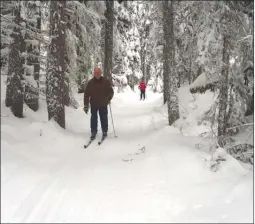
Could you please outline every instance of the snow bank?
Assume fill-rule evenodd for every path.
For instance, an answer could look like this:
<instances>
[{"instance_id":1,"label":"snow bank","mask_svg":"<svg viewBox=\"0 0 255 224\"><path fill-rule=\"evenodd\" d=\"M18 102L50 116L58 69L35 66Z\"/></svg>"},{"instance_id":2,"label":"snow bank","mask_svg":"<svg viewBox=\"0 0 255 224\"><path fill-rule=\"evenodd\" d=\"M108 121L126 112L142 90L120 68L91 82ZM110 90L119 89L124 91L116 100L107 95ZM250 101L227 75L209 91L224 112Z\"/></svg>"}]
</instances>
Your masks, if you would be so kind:
<instances>
[{"instance_id":1,"label":"snow bank","mask_svg":"<svg viewBox=\"0 0 255 224\"><path fill-rule=\"evenodd\" d=\"M209 109L215 100L217 96L212 92L208 91L204 94L191 94L189 90L189 86L187 85L188 86L184 86L179 89L179 97L180 103L179 101L180 109L180 116L181 118L176 122L177 126L181 129L183 134L186 136L198 136L203 133L206 132L210 131L210 123L204 122L200 125L198 123L199 118Z\"/></svg>"}]
</instances>

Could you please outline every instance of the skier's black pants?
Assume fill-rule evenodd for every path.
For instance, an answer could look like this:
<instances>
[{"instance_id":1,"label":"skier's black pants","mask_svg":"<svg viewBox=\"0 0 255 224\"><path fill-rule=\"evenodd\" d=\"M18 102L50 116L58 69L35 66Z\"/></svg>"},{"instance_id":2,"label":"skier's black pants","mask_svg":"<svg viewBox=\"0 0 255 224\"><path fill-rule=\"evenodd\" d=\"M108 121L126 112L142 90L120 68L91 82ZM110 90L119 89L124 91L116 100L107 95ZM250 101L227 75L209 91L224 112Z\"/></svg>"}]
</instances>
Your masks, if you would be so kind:
<instances>
[{"instance_id":1,"label":"skier's black pants","mask_svg":"<svg viewBox=\"0 0 255 224\"><path fill-rule=\"evenodd\" d=\"M145 99L145 90L141 90L140 97L140 101L142 98Z\"/></svg>"},{"instance_id":2,"label":"skier's black pants","mask_svg":"<svg viewBox=\"0 0 255 224\"><path fill-rule=\"evenodd\" d=\"M102 132L106 132L107 134L108 128L108 110L107 106L106 106L98 108L92 107L91 108L91 132L92 134L96 134L97 133L98 119L98 111L99 113L101 124Z\"/></svg>"}]
</instances>

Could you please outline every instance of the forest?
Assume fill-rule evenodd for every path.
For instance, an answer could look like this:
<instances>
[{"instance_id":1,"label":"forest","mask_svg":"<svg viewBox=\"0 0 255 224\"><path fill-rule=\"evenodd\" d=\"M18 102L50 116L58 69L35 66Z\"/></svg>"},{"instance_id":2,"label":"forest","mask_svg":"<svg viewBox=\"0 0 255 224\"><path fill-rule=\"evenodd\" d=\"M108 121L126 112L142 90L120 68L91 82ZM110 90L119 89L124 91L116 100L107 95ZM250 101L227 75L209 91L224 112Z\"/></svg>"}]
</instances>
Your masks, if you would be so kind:
<instances>
[{"instance_id":1,"label":"forest","mask_svg":"<svg viewBox=\"0 0 255 224\"><path fill-rule=\"evenodd\" d=\"M70 113L80 113L81 105L84 89L91 78L95 67L101 67L104 76L111 82L115 93L112 104L116 112L120 110L116 125L124 139L126 134L119 124L125 124L131 135L134 129L125 122L129 119L126 111L117 108L122 96L129 92L135 96L140 81L144 78L148 91L148 104L150 96L160 96L159 106L150 111L138 105L135 109L146 116L162 109L166 114L158 113L159 118L151 118L155 129L160 129L154 121L158 119L169 127L177 128L184 136L188 128L207 126L206 130L199 133L200 140L193 142L197 149L206 144L208 151L214 152L220 149L225 149L226 153L242 164L253 165L254 105L254 1L150 1L118 0L90 1L86 0L72 1L1 1L1 78L2 100L1 119L4 125L8 124L4 112L13 118L12 128L19 122L30 119L45 113L48 118L42 122L55 121L59 133L70 131ZM225 159L220 156L210 162L210 168L215 171ZM141 129L138 133L147 133L141 122ZM89 122L86 127L78 129L83 131L89 129ZM193 97L193 101L185 101L185 97ZM180 92L185 90L185 94L180 99ZM195 110L199 111L199 116L194 115ZM74 121L73 125L78 125L80 121ZM131 103L127 108L133 108ZM167 136L173 136L170 131ZM133 103L132 98L127 101ZM80 140L84 141L85 135ZM212 97L208 101L207 96ZM24 123L19 123L23 127Z\"/></svg>"}]
</instances>

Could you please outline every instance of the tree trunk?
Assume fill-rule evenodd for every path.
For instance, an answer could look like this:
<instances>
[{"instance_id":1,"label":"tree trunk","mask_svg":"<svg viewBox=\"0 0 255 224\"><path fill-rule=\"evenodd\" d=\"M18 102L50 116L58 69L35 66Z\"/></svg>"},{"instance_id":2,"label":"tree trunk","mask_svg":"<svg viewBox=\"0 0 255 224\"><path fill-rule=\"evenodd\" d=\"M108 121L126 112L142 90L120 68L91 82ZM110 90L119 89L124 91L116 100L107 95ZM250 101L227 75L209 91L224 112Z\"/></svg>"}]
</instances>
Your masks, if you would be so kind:
<instances>
[{"instance_id":1,"label":"tree trunk","mask_svg":"<svg viewBox=\"0 0 255 224\"><path fill-rule=\"evenodd\" d=\"M178 118L179 120L179 111L178 98L177 93L178 95L177 81L178 77L177 77L175 61L175 47L174 24L174 16L173 1L169 1L165 0L163 4L163 19L164 41L164 49L165 47L164 56L164 64L166 64L162 67L165 69L165 77L167 77L168 81L165 85L166 85L167 102L168 108L168 119L169 125L172 125Z\"/></svg>"},{"instance_id":2,"label":"tree trunk","mask_svg":"<svg viewBox=\"0 0 255 224\"><path fill-rule=\"evenodd\" d=\"M106 27L106 23L104 19L102 19L101 22L101 39L100 44L101 56L100 54L101 58L101 62L103 62L104 62L105 58L105 37L106 29L105 25ZM103 71L104 69L104 64L102 63L103 64L102 66Z\"/></svg>"},{"instance_id":3,"label":"tree trunk","mask_svg":"<svg viewBox=\"0 0 255 224\"><path fill-rule=\"evenodd\" d=\"M64 80L64 105L69 106L71 101L70 92L71 92L70 87L70 83L69 74L72 72L66 65L64 75L65 73ZM71 33L76 34L76 25L77 27L76 20L76 13L74 13L71 15L65 11L64 12L64 18L66 22L66 27ZM71 67L70 64L70 58L68 58L67 49L67 47L66 46L70 43L65 43L64 47L63 45L64 51L64 59L66 64L69 65L69 68ZM71 9L68 3L70 2L67 2L66 8L72 10L74 9Z\"/></svg>"},{"instance_id":4,"label":"tree trunk","mask_svg":"<svg viewBox=\"0 0 255 224\"><path fill-rule=\"evenodd\" d=\"M6 97L5 103L7 107L11 107L12 112L15 116L20 118L23 117L23 100L24 92L22 84L24 70L23 66L24 62L24 57L21 57L21 53L25 52L25 44L23 36L21 34L20 24L21 22L21 14L20 16L21 8L20 1L18 1L18 7L15 7L14 12L15 20L14 18L14 23L18 25L14 27L14 29L10 36L13 40L10 46L9 61L7 82Z\"/></svg>"},{"instance_id":5,"label":"tree trunk","mask_svg":"<svg viewBox=\"0 0 255 224\"><path fill-rule=\"evenodd\" d=\"M69 84L70 82L68 74L70 73L65 73L64 82L64 105L69 106L70 104L70 86Z\"/></svg>"},{"instance_id":6,"label":"tree trunk","mask_svg":"<svg viewBox=\"0 0 255 224\"><path fill-rule=\"evenodd\" d=\"M27 44L27 48L26 48L28 55L26 63L29 66L33 66L33 74L29 73L29 71L26 71L26 76L33 76L34 80L36 84L32 86L32 83L26 83L25 88L24 101L28 106L28 107L34 111L37 111L39 107L39 81L40 63L38 57L40 54L40 44L34 45L31 43ZM40 9L36 4L32 4L32 2L27 2L27 7L30 14L31 12L32 16L38 16L36 24L35 23L26 21L27 25L28 30L30 26L34 27L39 30L41 29L41 13ZM27 31L26 35L26 39L28 40L32 40L33 38Z\"/></svg>"},{"instance_id":7,"label":"tree trunk","mask_svg":"<svg viewBox=\"0 0 255 224\"><path fill-rule=\"evenodd\" d=\"M65 128L65 114L64 101L65 73L67 66L65 60L65 56L66 52L65 47L66 32L65 25L66 20L65 19L66 1L51 1L50 6L50 35L52 36L52 40L49 46L48 59L47 65L46 88L46 97L48 112L48 116L49 120L53 118L62 128Z\"/></svg>"},{"instance_id":8,"label":"tree trunk","mask_svg":"<svg viewBox=\"0 0 255 224\"><path fill-rule=\"evenodd\" d=\"M228 122L232 113L233 113L234 99L234 94L235 94L233 90L234 84L233 86L233 81L230 81L232 82L228 84L230 84L228 88L229 90L228 89L229 95L228 93L229 97L228 104L227 103L228 107L228 111L226 108L227 112L226 119L227 124L226 125L228 126L232 124L228 124Z\"/></svg>"},{"instance_id":9,"label":"tree trunk","mask_svg":"<svg viewBox=\"0 0 255 224\"><path fill-rule=\"evenodd\" d=\"M106 19L105 24L105 46L104 71L104 75L108 80L112 82L112 64L113 46L113 29L114 11L114 1L108 0L106 0L106 10L105 15Z\"/></svg>"},{"instance_id":10,"label":"tree trunk","mask_svg":"<svg viewBox=\"0 0 255 224\"><path fill-rule=\"evenodd\" d=\"M143 78L146 79L145 68L145 44L143 42L142 38L140 38L141 48L140 54L141 62L141 69Z\"/></svg>"},{"instance_id":11,"label":"tree trunk","mask_svg":"<svg viewBox=\"0 0 255 224\"><path fill-rule=\"evenodd\" d=\"M192 50L190 50L189 64L189 75L188 73L189 77L189 86L192 82Z\"/></svg>"},{"instance_id":12,"label":"tree trunk","mask_svg":"<svg viewBox=\"0 0 255 224\"><path fill-rule=\"evenodd\" d=\"M77 57L82 60L77 60L78 74L78 78L77 82L78 86L78 93L83 93L84 91L84 84L81 82L84 80L85 76L85 65L86 57L85 53L86 53L85 45L82 40L81 29L81 28L78 22L78 15L76 14L76 21L75 26L76 24L75 32L76 36L78 39L79 40L76 48ZM77 13L77 5L76 7L76 11ZM78 1L81 3L82 3L82 1Z\"/></svg>"},{"instance_id":13,"label":"tree trunk","mask_svg":"<svg viewBox=\"0 0 255 224\"><path fill-rule=\"evenodd\" d=\"M147 64L146 69L146 82L147 84L150 79L151 77L150 73L151 65L151 64Z\"/></svg>"},{"instance_id":14,"label":"tree trunk","mask_svg":"<svg viewBox=\"0 0 255 224\"><path fill-rule=\"evenodd\" d=\"M181 84L181 74L183 73L179 72L177 74L178 78L177 83L177 87L180 88Z\"/></svg>"},{"instance_id":15,"label":"tree trunk","mask_svg":"<svg viewBox=\"0 0 255 224\"><path fill-rule=\"evenodd\" d=\"M169 89L169 66L167 64L167 57L166 50L166 46L164 43L163 50L163 61L164 59L163 64L163 104L166 104L167 102L167 96L169 91L168 87Z\"/></svg>"},{"instance_id":16,"label":"tree trunk","mask_svg":"<svg viewBox=\"0 0 255 224\"><path fill-rule=\"evenodd\" d=\"M228 83L229 63L229 41L225 35L223 38L223 55L222 59L223 63L222 74L222 79L220 83L221 84L220 88L219 97L219 107L218 126L218 143L222 148L225 144L223 140L224 136L225 136L226 130L227 120L226 122L227 116L228 88Z\"/></svg>"}]
</instances>

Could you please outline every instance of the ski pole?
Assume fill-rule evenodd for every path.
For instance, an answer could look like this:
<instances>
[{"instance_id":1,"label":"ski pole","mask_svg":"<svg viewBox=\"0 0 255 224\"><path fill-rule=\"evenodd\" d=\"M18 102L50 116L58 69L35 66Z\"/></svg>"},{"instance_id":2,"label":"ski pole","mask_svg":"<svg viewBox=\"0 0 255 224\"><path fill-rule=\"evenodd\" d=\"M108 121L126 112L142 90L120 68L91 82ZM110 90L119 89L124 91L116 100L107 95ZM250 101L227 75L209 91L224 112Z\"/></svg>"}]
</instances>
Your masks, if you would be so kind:
<instances>
[{"instance_id":1,"label":"ski pole","mask_svg":"<svg viewBox=\"0 0 255 224\"><path fill-rule=\"evenodd\" d=\"M115 131L113 119L111 107L111 104L109 103L110 110L112 123L113 127L114 135L115 139L117 137Z\"/></svg>"}]
</instances>

